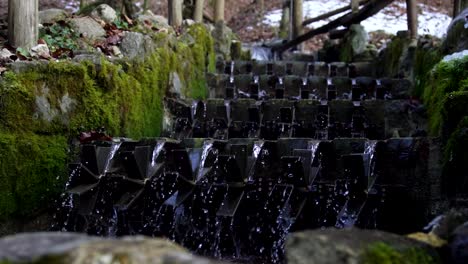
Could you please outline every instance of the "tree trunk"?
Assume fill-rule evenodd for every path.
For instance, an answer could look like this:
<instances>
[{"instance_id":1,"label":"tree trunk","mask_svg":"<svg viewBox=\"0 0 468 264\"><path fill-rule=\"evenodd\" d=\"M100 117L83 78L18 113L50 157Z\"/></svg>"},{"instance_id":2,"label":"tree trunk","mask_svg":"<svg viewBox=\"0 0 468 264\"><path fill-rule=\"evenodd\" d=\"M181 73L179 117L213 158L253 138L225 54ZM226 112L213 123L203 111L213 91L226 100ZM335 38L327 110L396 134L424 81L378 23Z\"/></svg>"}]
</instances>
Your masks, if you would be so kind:
<instances>
[{"instance_id":1,"label":"tree trunk","mask_svg":"<svg viewBox=\"0 0 468 264\"><path fill-rule=\"evenodd\" d=\"M183 16L182 15L182 8L183 0L169 0L168 9L169 7L168 14L170 26L171 25L175 27L178 27L182 25Z\"/></svg>"},{"instance_id":2,"label":"tree trunk","mask_svg":"<svg viewBox=\"0 0 468 264\"><path fill-rule=\"evenodd\" d=\"M290 5L284 5L283 8L281 21L280 26L279 37L283 39L289 39L290 37L290 30L291 12Z\"/></svg>"},{"instance_id":3,"label":"tree trunk","mask_svg":"<svg viewBox=\"0 0 468 264\"><path fill-rule=\"evenodd\" d=\"M460 14L464 9L468 8L468 0L454 0L453 17L454 18Z\"/></svg>"},{"instance_id":4,"label":"tree trunk","mask_svg":"<svg viewBox=\"0 0 468 264\"><path fill-rule=\"evenodd\" d=\"M10 45L16 48L20 47L23 48L28 49L32 47L37 44L38 34L38 0L9 0L8 11L8 33L9 41Z\"/></svg>"},{"instance_id":5,"label":"tree trunk","mask_svg":"<svg viewBox=\"0 0 468 264\"><path fill-rule=\"evenodd\" d=\"M410 38L414 40L417 39L418 33L418 17L417 0L406 0L407 8L408 28L408 29L410 33Z\"/></svg>"},{"instance_id":6,"label":"tree trunk","mask_svg":"<svg viewBox=\"0 0 468 264\"><path fill-rule=\"evenodd\" d=\"M214 13L214 18L215 22L224 21L224 11L225 1L223 0L215 0Z\"/></svg>"},{"instance_id":7,"label":"tree trunk","mask_svg":"<svg viewBox=\"0 0 468 264\"><path fill-rule=\"evenodd\" d=\"M297 38L299 36L303 33L303 25L302 27L303 20L303 1L301 0L293 0L293 29L292 34L293 32L293 38Z\"/></svg>"},{"instance_id":8,"label":"tree trunk","mask_svg":"<svg viewBox=\"0 0 468 264\"><path fill-rule=\"evenodd\" d=\"M355 13L359 11L359 4L360 6L359 0L351 0L351 4L352 12Z\"/></svg>"},{"instance_id":9,"label":"tree trunk","mask_svg":"<svg viewBox=\"0 0 468 264\"><path fill-rule=\"evenodd\" d=\"M199 23L203 22L203 16L204 4L204 0L196 0L195 4L194 15L194 21Z\"/></svg>"}]
</instances>

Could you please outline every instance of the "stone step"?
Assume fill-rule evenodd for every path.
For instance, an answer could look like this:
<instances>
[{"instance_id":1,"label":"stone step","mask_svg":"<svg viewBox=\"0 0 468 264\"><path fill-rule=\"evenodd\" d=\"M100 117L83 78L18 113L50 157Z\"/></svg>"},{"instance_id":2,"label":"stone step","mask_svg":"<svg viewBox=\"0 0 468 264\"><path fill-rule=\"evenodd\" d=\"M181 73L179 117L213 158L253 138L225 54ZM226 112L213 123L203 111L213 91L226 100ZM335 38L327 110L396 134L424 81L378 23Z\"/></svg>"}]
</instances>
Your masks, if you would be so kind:
<instances>
[{"instance_id":1,"label":"stone step","mask_svg":"<svg viewBox=\"0 0 468 264\"><path fill-rule=\"evenodd\" d=\"M182 139L186 137L209 137L221 139L255 137L262 139L276 139L282 137L326 139L331 139L343 137L366 137L372 139L386 139L396 136L404 137L415 136L425 136L425 113L419 109L422 107L407 100L368 100L360 102L353 102L349 100L335 100L327 102L321 102L317 100L299 100L273 99L261 102L250 99L241 99L228 101L221 99L209 99L205 101L195 101L189 102L167 98L165 102L165 110L168 114L166 119L171 124L166 127L165 135L173 138Z\"/></svg>"},{"instance_id":2,"label":"stone step","mask_svg":"<svg viewBox=\"0 0 468 264\"><path fill-rule=\"evenodd\" d=\"M310 76L305 78L295 75L288 75L280 77L273 75L264 75L254 76L250 74L242 74L234 76L230 76L226 74L208 74L207 79L211 98L245 98L268 99L272 98L311 99L323 100L344 99L356 101L371 99L409 99L412 88L412 83L407 79L402 79L386 78L378 79L370 77L359 76L355 78L343 77L332 77Z\"/></svg>"},{"instance_id":3,"label":"stone step","mask_svg":"<svg viewBox=\"0 0 468 264\"><path fill-rule=\"evenodd\" d=\"M286 75L309 76L333 77L337 76L346 77L364 76L371 77L377 77L376 72L376 65L371 62L355 62L353 63L337 62L328 63L319 61L311 62L285 61L218 61L216 65L217 71L218 74L237 75L245 74L260 75L273 75L282 76Z\"/></svg>"}]
</instances>

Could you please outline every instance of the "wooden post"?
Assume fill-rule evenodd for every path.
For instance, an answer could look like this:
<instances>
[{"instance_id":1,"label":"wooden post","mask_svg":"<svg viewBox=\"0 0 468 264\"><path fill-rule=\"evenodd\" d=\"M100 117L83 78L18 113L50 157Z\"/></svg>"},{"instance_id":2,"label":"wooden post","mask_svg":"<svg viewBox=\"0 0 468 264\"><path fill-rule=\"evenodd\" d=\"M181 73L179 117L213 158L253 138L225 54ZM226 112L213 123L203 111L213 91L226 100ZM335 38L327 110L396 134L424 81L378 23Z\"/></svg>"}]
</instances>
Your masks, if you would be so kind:
<instances>
[{"instance_id":1,"label":"wooden post","mask_svg":"<svg viewBox=\"0 0 468 264\"><path fill-rule=\"evenodd\" d=\"M8 36L10 45L16 48L20 47L25 49L29 49L37 44L38 34L38 0L8 0Z\"/></svg>"},{"instance_id":2,"label":"wooden post","mask_svg":"<svg viewBox=\"0 0 468 264\"><path fill-rule=\"evenodd\" d=\"M293 38L297 38L299 36L303 33L303 25L302 27L303 19L303 1L301 0L293 0L293 25L292 36Z\"/></svg>"},{"instance_id":3,"label":"wooden post","mask_svg":"<svg viewBox=\"0 0 468 264\"><path fill-rule=\"evenodd\" d=\"M351 0L351 8L353 13L355 13L359 11L359 9L360 1L358 0Z\"/></svg>"},{"instance_id":4,"label":"wooden post","mask_svg":"<svg viewBox=\"0 0 468 264\"><path fill-rule=\"evenodd\" d=\"M408 29L410 33L410 37L412 40L416 40L418 35L418 15L417 0L406 0L407 8L408 28Z\"/></svg>"},{"instance_id":5,"label":"wooden post","mask_svg":"<svg viewBox=\"0 0 468 264\"><path fill-rule=\"evenodd\" d=\"M223 0L215 0L214 13L214 20L215 22L224 21L224 11L225 1Z\"/></svg>"},{"instance_id":6,"label":"wooden post","mask_svg":"<svg viewBox=\"0 0 468 264\"><path fill-rule=\"evenodd\" d=\"M178 27L182 25L183 20L182 13L182 6L183 0L169 0L168 3L168 16L169 24L174 27Z\"/></svg>"},{"instance_id":7,"label":"wooden post","mask_svg":"<svg viewBox=\"0 0 468 264\"><path fill-rule=\"evenodd\" d=\"M199 23L203 22L203 14L204 4L204 0L196 0L195 4L194 13L194 21Z\"/></svg>"},{"instance_id":8,"label":"wooden post","mask_svg":"<svg viewBox=\"0 0 468 264\"><path fill-rule=\"evenodd\" d=\"M291 18L290 20L291 14L290 4L287 3L287 0L283 6L282 16L281 20L280 25L279 37L283 39L290 39L290 24Z\"/></svg>"}]
</instances>

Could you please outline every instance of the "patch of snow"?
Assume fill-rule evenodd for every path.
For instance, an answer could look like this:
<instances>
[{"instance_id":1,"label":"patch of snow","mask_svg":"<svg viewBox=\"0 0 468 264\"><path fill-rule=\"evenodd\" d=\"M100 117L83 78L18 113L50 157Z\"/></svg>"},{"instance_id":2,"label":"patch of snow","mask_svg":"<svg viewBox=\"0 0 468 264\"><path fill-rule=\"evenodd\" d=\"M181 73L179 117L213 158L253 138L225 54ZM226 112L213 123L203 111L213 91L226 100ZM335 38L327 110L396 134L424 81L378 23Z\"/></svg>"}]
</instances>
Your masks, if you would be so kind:
<instances>
[{"instance_id":1,"label":"patch of snow","mask_svg":"<svg viewBox=\"0 0 468 264\"><path fill-rule=\"evenodd\" d=\"M464 51L454 53L449 55L446 55L443 59L442 61L447 62L454 60L456 60L464 58L466 56L468 56L468 50L462 50Z\"/></svg>"},{"instance_id":2,"label":"patch of snow","mask_svg":"<svg viewBox=\"0 0 468 264\"><path fill-rule=\"evenodd\" d=\"M406 3L395 2L388 6L375 15L365 20L361 23L368 32L382 30L391 34L396 34L398 31L407 30ZM419 34L429 34L439 37L443 37L451 21L451 17L447 15L433 11L430 7L423 4L419 4L420 14L418 17L419 26L418 31ZM347 3L339 0L309 0L304 2L304 16L308 18L316 17L323 14L347 5ZM282 14L282 9L267 12L263 23L274 26L279 26ZM321 21L310 24L309 27L317 28L324 25L333 20L341 16L346 13L342 13Z\"/></svg>"}]
</instances>

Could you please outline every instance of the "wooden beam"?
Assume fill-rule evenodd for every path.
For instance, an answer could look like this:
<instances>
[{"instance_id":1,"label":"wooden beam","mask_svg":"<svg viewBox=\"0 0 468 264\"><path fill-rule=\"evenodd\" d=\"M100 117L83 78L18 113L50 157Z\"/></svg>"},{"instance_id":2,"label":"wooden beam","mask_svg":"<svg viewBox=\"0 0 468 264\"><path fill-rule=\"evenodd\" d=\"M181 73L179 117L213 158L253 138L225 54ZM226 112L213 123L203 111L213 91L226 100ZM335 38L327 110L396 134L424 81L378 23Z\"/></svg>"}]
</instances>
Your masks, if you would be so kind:
<instances>
[{"instance_id":1,"label":"wooden beam","mask_svg":"<svg viewBox=\"0 0 468 264\"><path fill-rule=\"evenodd\" d=\"M340 26L348 27L354 24L360 23L362 21L374 15L394 1L395 0L372 0L360 9L358 13L353 13L351 12L336 19L332 21L328 24L316 29L314 29L284 44L274 48L274 51L281 53L317 35L325 33Z\"/></svg>"},{"instance_id":2,"label":"wooden beam","mask_svg":"<svg viewBox=\"0 0 468 264\"><path fill-rule=\"evenodd\" d=\"M318 16L316 17L304 20L303 25L304 26L305 26L312 23L326 19L330 17L344 12L352 8L351 4L343 7ZM371 0L360 0L358 4L363 5L370 1Z\"/></svg>"},{"instance_id":3,"label":"wooden beam","mask_svg":"<svg viewBox=\"0 0 468 264\"><path fill-rule=\"evenodd\" d=\"M38 0L9 0L8 5L8 36L10 45L16 48L21 47L19 48L29 49L37 44L38 36Z\"/></svg>"}]
</instances>

